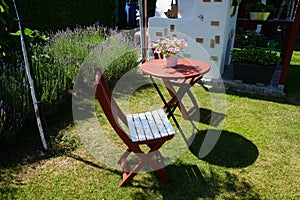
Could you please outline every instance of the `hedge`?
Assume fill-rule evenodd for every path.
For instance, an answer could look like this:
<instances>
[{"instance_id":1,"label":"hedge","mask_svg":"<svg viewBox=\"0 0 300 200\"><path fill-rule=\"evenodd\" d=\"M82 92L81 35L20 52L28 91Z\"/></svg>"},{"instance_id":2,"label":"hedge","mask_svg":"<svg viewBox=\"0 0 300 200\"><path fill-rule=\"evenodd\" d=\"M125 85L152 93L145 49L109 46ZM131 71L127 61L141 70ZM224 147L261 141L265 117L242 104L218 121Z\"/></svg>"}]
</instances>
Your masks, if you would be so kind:
<instances>
[{"instance_id":1,"label":"hedge","mask_svg":"<svg viewBox=\"0 0 300 200\"><path fill-rule=\"evenodd\" d=\"M63 0L23 0L17 2L19 13L21 19L24 27L41 31L55 31L59 29L72 28L76 27L77 25L86 26L93 24L97 22L102 25L111 27L115 25L115 9L117 5L115 0L87 0L83 1ZM8 30L16 30L17 28L13 18L11 18L7 25L12 27ZM10 15L13 16L14 12L13 8L12 1L8 2L10 9Z\"/></svg>"}]
</instances>

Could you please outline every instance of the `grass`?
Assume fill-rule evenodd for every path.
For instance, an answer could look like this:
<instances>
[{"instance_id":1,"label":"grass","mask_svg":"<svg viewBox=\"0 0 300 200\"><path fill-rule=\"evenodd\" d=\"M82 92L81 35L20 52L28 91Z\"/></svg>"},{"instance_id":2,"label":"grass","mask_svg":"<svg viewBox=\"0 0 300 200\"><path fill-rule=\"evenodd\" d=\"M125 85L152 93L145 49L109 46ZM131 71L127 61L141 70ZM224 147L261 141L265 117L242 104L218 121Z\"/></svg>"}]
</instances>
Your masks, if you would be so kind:
<instances>
[{"instance_id":1,"label":"grass","mask_svg":"<svg viewBox=\"0 0 300 200\"><path fill-rule=\"evenodd\" d=\"M86 144L82 144L82 133L93 137L90 141L102 138L97 128L87 120L80 126L86 130L82 131L73 126L72 114L70 108L66 105L59 109L59 113L46 118L47 131L51 145L51 150L47 152L40 151L40 143L37 130L31 128L35 121L28 121L17 141L0 145L0 199L119 199L120 195L124 199L272 199L295 199L300 196L297 190L297 176L299 172L299 150L297 146L299 142L299 111L300 93L299 80L300 52L295 51L292 60L286 87L287 97L278 99L238 93L230 93L226 94L227 102L227 110L222 133L218 142L213 150L205 158L199 158L198 153L208 131L213 128L207 125L212 108L210 94L199 87L192 88L199 98L201 118L201 123L197 123L199 130L189 148L183 145L178 145L178 136L169 146L178 148L174 151L178 158L166 168L174 181L169 185L162 182L152 173L139 174L128 187L117 189L121 174L119 166L111 166L96 157L104 155L114 163L117 157L105 148L92 152ZM150 107L155 103L160 103L153 88L145 87L136 93L130 104L132 111L138 111ZM62 52L54 57L71 53L78 55L86 55L86 44L102 42L102 37L78 37L75 33L74 37L85 43L70 51L65 48L55 49L63 46L54 46L53 53ZM98 112L101 129L116 146L121 147L122 143L115 136L99 108ZM68 48L70 42L62 40L57 42ZM73 67L73 56L69 61ZM124 63L116 63L116 65L124 66ZM181 119L182 124L186 129L186 125ZM219 115L221 120L225 116ZM111 53L107 52L108 55L116 55ZM89 134L94 130L94 135ZM107 56L108 61L112 60Z\"/></svg>"},{"instance_id":2,"label":"grass","mask_svg":"<svg viewBox=\"0 0 300 200\"><path fill-rule=\"evenodd\" d=\"M190 147L184 147L184 151L179 154L175 162L171 163L166 169L173 181L168 184L164 183L153 173L139 173L128 187L116 188L121 179L121 168L107 165L95 158L88 149L79 139L80 134L79 129L72 125L73 120L70 107L64 107L59 113L47 118L48 131L51 135L52 150L48 152L41 151L37 146L39 144L37 131L30 128L31 122L26 126L20 142L14 146L1 145L0 164L0 199L193 199L300 199L299 185L298 181L300 172L300 113L299 100L299 84L287 87L290 93L287 97L277 98L271 98L239 93L226 93L226 114L223 124L222 133L214 149L204 158L198 158L199 149L208 130L215 128L208 125L209 119L209 114L213 108L210 94L199 86L193 87L193 91L196 95L201 106L201 123L195 122L199 130L196 135ZM142 110L158 102L154 89L150 87L144 87L135 93L134 97L130 99L130 105L138 110ZM288 83L295 83L299 77L293 73L298 73L299 66L293 66L289 74ZM94 129L87 119L81 128L87 128L86 134ZM105 120L101 115L101 109L98 109L99 121L104 127ZM110 157L109 151L104 154ZM178 118L180 113L176 113Z\"/></svg>"}]
</instances>

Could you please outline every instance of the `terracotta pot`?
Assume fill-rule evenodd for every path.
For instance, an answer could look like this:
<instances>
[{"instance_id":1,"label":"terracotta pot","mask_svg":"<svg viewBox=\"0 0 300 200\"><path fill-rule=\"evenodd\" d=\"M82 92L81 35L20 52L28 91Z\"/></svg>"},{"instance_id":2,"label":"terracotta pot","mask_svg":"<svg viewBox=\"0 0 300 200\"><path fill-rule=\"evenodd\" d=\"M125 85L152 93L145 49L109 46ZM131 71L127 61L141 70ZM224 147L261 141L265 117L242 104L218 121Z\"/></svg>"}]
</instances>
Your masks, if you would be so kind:
<instances>
[{"instance_id":1,"label":"terracotta pot","mask_svg":"<svg viewBox=\"0 0 300 200\"><path fill-rule=\"evenodd\" d=\"M164 55L164 66L169 67L176 67L177 65L178 59L178 55L171 55L173 56L165 57Z\"/></svg>"}]
</instances>

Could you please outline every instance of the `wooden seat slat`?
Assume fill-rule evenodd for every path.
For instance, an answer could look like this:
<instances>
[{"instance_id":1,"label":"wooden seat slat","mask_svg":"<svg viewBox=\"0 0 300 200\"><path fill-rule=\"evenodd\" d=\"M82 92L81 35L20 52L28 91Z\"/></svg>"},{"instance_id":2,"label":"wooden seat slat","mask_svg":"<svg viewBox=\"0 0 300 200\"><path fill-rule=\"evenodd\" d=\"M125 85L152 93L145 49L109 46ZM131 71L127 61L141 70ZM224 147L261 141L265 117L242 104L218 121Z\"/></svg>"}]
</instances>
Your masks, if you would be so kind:
<instances>
[{"instance_id":1,"label":"wooden seat slat","mask_svg":"<svg viewBox=\"0 0 300 200\"><path fill-rule=\"evenodd\" d=\"M172 126L163 109L159 109L149 112L136 114L132 114L126 115L131 139L134 142L143 141L156 139L170 135L176 134Z\"/></svg>"},{"instance_id":2,"label":"wooden seat slat","mask_svg":"<svg viewBox=\"0 0 300 200\"><path fill-rule=\"evenodd\" d=\"M145 114L148 120L149 125L151 129L153 135L155 139L160 138L161 138L161 136L157 126L153 117L152 112L146 112Z\"/></svg>"},{"instance_id":3,"label":"wooden seat slat","mask_svg":"<svg viewBox=\"0 0 300 200\"><path fill-rule=\"evenodd\" d=\"M152 112L153 117L156 123L158 129L162 137L167 136L168 136L168 132L163 123L160 116L159 112L156 110Z\"/></svg>"},{"instance_id":4,"label":"wooden seat slat","mask_svg":"<svg viewBox=\"0 0 300 200\"><path fill-rule=\"evenodd\" d=\"M146 137L144 133L143 127L138 114L132 114L134 121L135 126L137 133L138 137L138 141L145 141L146 139Z\"/></svg>"},{"instance_id":5,"label":"wooden seat slat","mask_svg":"<svg viewBox=\"0 0 300 200\"><path fill-rule=\"evenodd\" d=\"M175 134L175 131L165 113L163 109L158 109L160 110L157 110L159 114L163 124L165 127L168 133L168 135L172 135Z\"/></svg>"},{"instance_id":6,"label":"wooden seat slat","mask_svg":"<svg viewBox=\"0 0 300 200\"><path fill-rule=\"evenodd\" d=\"M126 116L129 130L131 137L131 139L133 142L138 141L138 137L135 127L132 115L128 115Z\"/></svg>"},{"instance_id":7,"label":"wooden seat slat","mask_svg":"<svg viewBox=\"0 0 300 200\"><path fill-rule=\"evenodd\" d=\"M141 123L142 123L143 131L145 136L147 140L151 140L154 139L152 132L152 130L151 130L147 119L145 115L145 113L140 113L139 115Z\"/></svg>"}]
</instances>

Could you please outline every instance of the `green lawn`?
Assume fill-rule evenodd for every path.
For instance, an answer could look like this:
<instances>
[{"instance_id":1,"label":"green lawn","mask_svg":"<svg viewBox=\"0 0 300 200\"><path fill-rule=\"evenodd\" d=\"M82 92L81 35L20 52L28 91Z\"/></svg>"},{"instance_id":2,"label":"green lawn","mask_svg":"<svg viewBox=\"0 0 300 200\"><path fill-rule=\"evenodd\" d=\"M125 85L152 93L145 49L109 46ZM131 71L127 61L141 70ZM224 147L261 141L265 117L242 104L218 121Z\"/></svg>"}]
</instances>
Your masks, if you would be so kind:
<instances>
[{"instance_id":1,"label":"green lawn","mask_svg":"<svg viewBox=\"0 0 300 200\"><path fill-rule=\"evenodd\" d=\"M209 115L214 108L210 95L218 97L219 94L211 94L199 86L193 87L193 92L197 95L200 107L201 122L195 122L198 129L190 148L186 147L177 160L169 165L166 169L172 179L171 183L167 184L163 182L153 173L139 173L128 187L120 188L116 187L121 180L121 173L120 168L111 167L96 159L80 141L79 137L82 133L72 124L71 110L67 107L47 120L53 146L51 151L47 152L38 151L31 141L38 142L38 133L28 127L24 130L24 134L19 143L0 152L0 199L160 199L284 199L300 199L299 185L300 163L300 125L299 88L300 84L289 85L290 96L279 98L271 98L238 93L226 94L226 109L225 118L221 114L220 117L223 123L222 133L214 149L205 158L198 158L198 152L208 131L216 127L208 125ZM152 87L145 87L135 93L134 97L130 99L131 106L138 110L142 110L159 101ZM288 84L299 83L299 66L292 66ZM87 128L85 134L89 134L93 127L88 120L84 120L81 128ZM99 121L107 132L109 126L105 125L105 118L101 117L101 110L98 110ZM180 115L177 111L177 116L180 120ZM117 140L115 145L121 145ZM177 133L176 138L182 137ZM109 155L109 151L104 154Z\"/></svg>"},{"instance_id":2,"label":"green lawn","mask_svg":"<svg viewBox=\"0 0 300 200\"><path fill-rule=\"evenodd\" d=\"M131 184L123 188L116 187L121 180L120 166L112 167L95 158L95 152L89 151L89 147L82 143L81 136L90 134L94 126L88 119L83 121L80 128L73 126L73 118L70 104L62 107L58 112L46 117L46 132L50 134L51 150L47 152L40 151L38 134L34 120L26 124L20 137L16 142L9 144L0 144L0 199L281 199L300 199L299 185L300 163L300 75L300 52L294 52L287 80L286 87L287 96L280 98L266 97L233 92L225 95L226 101L226 112L222 113L215 112L216 106L213 101L225 96L214 93L209 93L199 86L193 87L193 91L197 97L200 108L200 122L195 122L198 130L189 147L176 143L181 136L177 133L175 143L170 143L182 151L175 151L179 158L169 164L166 169L173 181L168 184L164 183L153 173L140 173L133 180ZM153 87L142 87L130 100L130 108L137 110L146 109L160 102ZM208 130L212 130L216 134L215 122L209 125L212 110L216 115L215 120L223 125L221 134L217 143L209 154L203 158L199 158L198 154ZM98 106L97 115L102 129L116 146L123 146L109 127ZM180 118L180 112L175 113L185 129L190 131L188 123ZM94 128L95 137L99 137L98 130ZM111 155L105 151L104 155ZM122 98L118 100L122 104Z\"/></svg>"}]
</instances>

